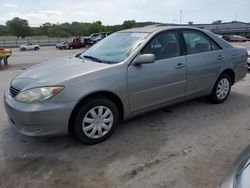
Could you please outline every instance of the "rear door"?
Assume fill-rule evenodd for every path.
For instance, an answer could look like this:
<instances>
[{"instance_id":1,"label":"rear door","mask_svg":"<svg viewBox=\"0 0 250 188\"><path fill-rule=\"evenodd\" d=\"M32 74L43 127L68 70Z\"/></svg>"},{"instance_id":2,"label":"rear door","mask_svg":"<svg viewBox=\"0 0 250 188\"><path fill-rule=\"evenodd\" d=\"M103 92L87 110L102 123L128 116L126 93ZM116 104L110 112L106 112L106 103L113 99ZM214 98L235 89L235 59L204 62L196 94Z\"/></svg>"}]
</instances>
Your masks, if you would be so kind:
<instances>
[{"instance_id":1,"label":"rear door","mask_svg":"<svg viewBox=\"0 0 250 188\"><path fill-rule=\"evenodd\" d=\"M128 92L130 105L130 109L132 112L141 110L150 107L160 105L167 102L184 97L184 93L186 78L186 63L185 56L182 56L180 45L179 33L176 30L163 32L158 34L150 40L146 46L141 50L141 54L154 54L156 57L156 61L151 64L143 64L139 66L130 65L127 71L128 88Z\"/></svg>"},{"instance_id":2,"label":"rear door","mask_svg":"<svg viewBox=\"0 0 250 188\"><path fill-rule=\"evenodd\" d=\"M200 31L196 30L186 29L182 31L186 47L187 75L186 96L199 95L209 94L219 73L224 62L224 53L222 49L211 39L207 35Z\"/></svg>"},{"instance_id":3,"label":"rear door","mask_svg":"<svg viewBox=\"0 0 250 188\"><path fill-rule=\"evenodd\" d=\"M28 44L26 48L29 49L29 50L34 48L33 45L34 44Z\"/></svg>"}]
</instances>

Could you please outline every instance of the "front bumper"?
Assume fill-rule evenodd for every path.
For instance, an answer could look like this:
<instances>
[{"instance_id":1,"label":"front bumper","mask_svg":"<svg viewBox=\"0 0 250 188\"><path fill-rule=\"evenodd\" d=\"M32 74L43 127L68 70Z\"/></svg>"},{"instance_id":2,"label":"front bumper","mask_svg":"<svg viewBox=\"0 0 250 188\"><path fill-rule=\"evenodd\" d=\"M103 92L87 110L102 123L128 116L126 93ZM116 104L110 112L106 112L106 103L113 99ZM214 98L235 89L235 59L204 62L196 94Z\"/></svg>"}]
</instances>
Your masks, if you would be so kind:
<instances>
[{"instance_id":1,"label":"front bumper","mask_svg":"<svg viewBox=\"0 0 250 188\"><path fill-rule=\"evenodd\" d=\"M22 134L28 136L45 136L60 135L64 135L68 133L68 124L71 113L74 107L74 102L56 103L50 100L39 103L35 103L31 104L18 102L10 96L8 90L4 96L4 105L7 113L9 117L9 122Z\"/></svg>"}]
</instances>

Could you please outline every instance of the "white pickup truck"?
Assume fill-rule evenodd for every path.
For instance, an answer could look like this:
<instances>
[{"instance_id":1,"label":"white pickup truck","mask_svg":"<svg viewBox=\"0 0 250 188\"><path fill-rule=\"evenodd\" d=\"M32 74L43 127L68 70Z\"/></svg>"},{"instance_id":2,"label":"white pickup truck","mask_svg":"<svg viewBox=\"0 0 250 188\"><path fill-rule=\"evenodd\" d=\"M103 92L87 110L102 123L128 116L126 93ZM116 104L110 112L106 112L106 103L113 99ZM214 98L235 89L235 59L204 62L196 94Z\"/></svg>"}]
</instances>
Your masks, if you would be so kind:
<instances>
[{"instance_id":1,"label":"white pickup truck","mask_svg":"<svg viewBox=\"0 0 250 188\"><path fill-rule=\"evenodd\" d=\"M39 50L40 48L41 47L37 44L34 44L30 43L28 44L20 45L19 48L21 51L32 50Z\"/></svg>"}]
</instances>

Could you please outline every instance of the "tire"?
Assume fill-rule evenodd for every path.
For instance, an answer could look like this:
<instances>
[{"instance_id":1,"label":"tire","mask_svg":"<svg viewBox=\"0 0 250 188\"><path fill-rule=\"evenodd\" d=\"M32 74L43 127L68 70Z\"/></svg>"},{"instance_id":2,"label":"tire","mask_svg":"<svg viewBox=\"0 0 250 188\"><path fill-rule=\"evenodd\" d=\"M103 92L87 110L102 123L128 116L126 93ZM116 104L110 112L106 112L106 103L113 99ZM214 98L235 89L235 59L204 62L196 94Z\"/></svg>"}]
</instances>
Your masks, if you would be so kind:
<instances>
[{"instance_id":1,"label":"tire","mask_svg":"<svg viewBox=\"0 0 250 188\"><path fill-rule=\"evenodd\" d=\"M222 103L227 99L229 95L231 90L232 80L230 76L228 74L224 73L220 75L216 82L212 92L210 96L209 97L211 103L217 104Z\"/></svg>"},{"instance_id":2,"label":"tire","mask_svg":"<svg viewBox=\"0 0 250 188\"><path fill-rule=\"evenodd\" d=\"M36 51L40 49L37 47L34 48L35 52Z\"/></svg>"},{"instance_id":3,"label":"tire","mask_svg":"<svg viewBox=\"0 0 250 188\"><path fill-rule=\"evenodd\" d=\"M110 100L106 98L92 98L92 99L88 101L81 106L77 113L75 117L74 124L74 133L75 135L82 143L91 145L99 143L105 140L112 135L119 121L119 114L117 106Z\"/></svg>"},{"instance_id":4,"label":"tire","mask_svg":"<svg viewBox=\"0 0 250 188\"><path fill-rule=\"evenodd\" d=\"M26 48L21 48L22 51L26 51Z\"/></svg>"}]
</instances>

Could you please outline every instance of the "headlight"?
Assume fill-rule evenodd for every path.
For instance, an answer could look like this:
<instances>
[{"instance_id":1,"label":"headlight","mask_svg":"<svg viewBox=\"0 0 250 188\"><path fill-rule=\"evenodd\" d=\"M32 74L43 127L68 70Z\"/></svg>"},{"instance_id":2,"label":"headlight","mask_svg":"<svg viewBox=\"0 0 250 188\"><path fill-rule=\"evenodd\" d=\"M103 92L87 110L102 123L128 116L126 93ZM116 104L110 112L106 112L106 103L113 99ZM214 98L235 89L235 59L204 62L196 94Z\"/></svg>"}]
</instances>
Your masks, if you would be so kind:
<instances>
[{"instance_id":1,"label":"headlight","mask_svg":"<svg viewBox=\"0 0 250 188\"><path fill-rule=\"evenodd\" d=\"M15 98L16 101L27 103L37 102L41 102L46 100L56 95L62 91L64 87L60 86L54 86L52 87L45 87L35 88L23 91L18 94Z\"/></svg>"}]
</instances>

